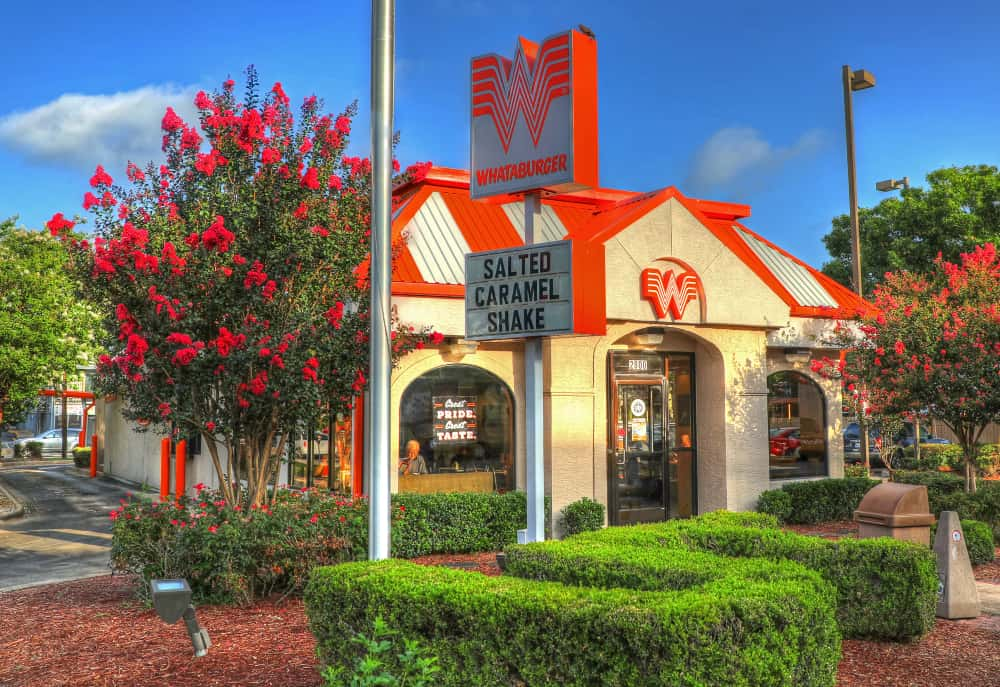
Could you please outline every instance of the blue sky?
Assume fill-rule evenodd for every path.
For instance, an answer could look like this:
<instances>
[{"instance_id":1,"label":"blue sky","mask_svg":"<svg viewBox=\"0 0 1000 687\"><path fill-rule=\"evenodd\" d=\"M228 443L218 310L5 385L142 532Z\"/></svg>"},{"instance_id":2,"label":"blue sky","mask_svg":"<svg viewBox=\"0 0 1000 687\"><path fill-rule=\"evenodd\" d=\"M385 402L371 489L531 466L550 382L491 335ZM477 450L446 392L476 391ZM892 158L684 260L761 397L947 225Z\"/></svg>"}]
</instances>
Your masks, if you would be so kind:
<instances>
[{"instance_id":1,"label":"blue sky","mask_svg":"<svg viewBox=\"0 0 1000 687\"><path fill-rule=\"evenodd\" d=\"M878 203L875 180L907 175L918 185L928 171L951 164L1000 163L1000 5L994 2L943 3L929 0L900 3L705 2L695 3L570 1L485 3L480 0L397 2L396 127L403 133L398 155L404 164L425 159L444 166L468 167L468 59L485 51L512 55L518 34L536 40L582 23L592 28L599 41L601 183L605 186L644 191L673 184L689 195L751 204L750 227L818 267L827 257L820 239L835 214L846 212L847 198L840 68L845 62L876 74L877 88L854 94L860 204ZM362 106L351 148L363 155L368 151L369 3L175 2L165 6L113 1L101 3L19 3L4 10L9 30L0 46L0 62L6 66L0 116L0 218L18 214L25 225L39 227L54 212L82 212L80 202L95 164L104 163L122 175L125 159L157 159L160 117L167 103L181 111L198 89L210 89L255 63L264 85L281 80L294 102L314 92L334 111L357 98Z\"/></svg>"}]
</instances>

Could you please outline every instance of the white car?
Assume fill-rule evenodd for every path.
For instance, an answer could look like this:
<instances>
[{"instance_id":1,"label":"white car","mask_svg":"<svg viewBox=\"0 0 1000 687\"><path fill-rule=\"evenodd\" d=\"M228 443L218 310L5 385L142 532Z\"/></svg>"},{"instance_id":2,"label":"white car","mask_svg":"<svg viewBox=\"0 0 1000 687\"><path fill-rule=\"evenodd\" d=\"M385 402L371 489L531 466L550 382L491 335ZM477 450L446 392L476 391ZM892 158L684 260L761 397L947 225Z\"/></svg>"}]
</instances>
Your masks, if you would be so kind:
<instances>
[{"instance_id":1,"label":"white car","mask_svg":"<svg viewBox=\"0 0 1000 687\"><path fill-rule=\"evenodd\" d=\"M19 447L22 452L27 451L27 444L31 442L36 442L41 444L41 451L43 455L51 455L61 453L62 447L62 428L57 428L45 432L37 436L19 439L14 442L14 447ZM71 452L78 444L80 428L67 428L67 453Z\"/></svg>"}]
</instances>

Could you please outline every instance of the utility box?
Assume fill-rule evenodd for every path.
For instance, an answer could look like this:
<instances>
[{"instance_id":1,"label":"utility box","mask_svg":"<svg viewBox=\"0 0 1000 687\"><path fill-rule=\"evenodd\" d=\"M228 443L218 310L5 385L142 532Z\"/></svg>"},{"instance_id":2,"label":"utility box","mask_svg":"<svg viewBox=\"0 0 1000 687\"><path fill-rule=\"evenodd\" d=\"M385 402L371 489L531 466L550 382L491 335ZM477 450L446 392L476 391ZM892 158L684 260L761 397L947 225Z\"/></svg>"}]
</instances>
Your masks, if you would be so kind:
<instances>
[{"instance_id":1,"label":"utility box","mask_svg":"<svg viewBox=\"0 0 1000 687\"><path fill-rule=\"evenodd\" d=\"M945 511L941 513L934 545L936 555L939 580L936 616L948 619L974 618L980 615L981 609L979 596L958 513L951 511Z\"/></svg>"},{"instance_id":2,"label":"utility box","mask_svg":"<svg viewBox=\"0 0 1000 687\"><path fill-rule=\"evenodd\" d=\"M854 514L854 520L859 523L859 538L886 537L918 543L926 546L930 546L930 527L936 520L929 510L927 490L925 486L885 482L871 489L863 498Z\"/></svg>"}]
</instances>

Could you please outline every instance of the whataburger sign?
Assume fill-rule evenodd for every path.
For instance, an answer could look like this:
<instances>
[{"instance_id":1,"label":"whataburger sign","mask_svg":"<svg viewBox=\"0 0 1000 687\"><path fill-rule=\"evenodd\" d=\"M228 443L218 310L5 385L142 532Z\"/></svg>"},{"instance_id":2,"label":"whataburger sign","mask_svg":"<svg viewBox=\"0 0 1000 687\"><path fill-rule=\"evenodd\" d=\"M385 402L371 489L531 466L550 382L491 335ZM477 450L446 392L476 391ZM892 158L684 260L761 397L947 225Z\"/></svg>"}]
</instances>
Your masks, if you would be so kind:
<instances>
[{"instance_id":1,"label":"whataburger sign","mask_svg":"<svg viewBox=\"0 0 1000 687\"><path fill-rule=\"evenodd\" d=\"M543 39L540 45L521 37L512 60L494 53L473 58L471 65L471 198L479 198L544 189L558 193L597 186L598 174L597 134L597 73L596 40L579 32L572 30Z\"/></svg>"},{"instance_id":2,"label":"whataburger sign","mask_svg":"<svg viewBox=\"0 0 1000 687\"><path fill-rule=\"evenodd\" d=\"M493 53L477 57L471 61L471 198L478 199L524 193L563 192L598 186L596 40L572 30L545 38L539 45L521 37L512 60ZM465 255L466 339L477 340L524 338L566 334L603 334L606 330L604 290L604 246L583 241L557 241ZM590 288L584 290L583 274Z\"/></svg>"}]
</instances>

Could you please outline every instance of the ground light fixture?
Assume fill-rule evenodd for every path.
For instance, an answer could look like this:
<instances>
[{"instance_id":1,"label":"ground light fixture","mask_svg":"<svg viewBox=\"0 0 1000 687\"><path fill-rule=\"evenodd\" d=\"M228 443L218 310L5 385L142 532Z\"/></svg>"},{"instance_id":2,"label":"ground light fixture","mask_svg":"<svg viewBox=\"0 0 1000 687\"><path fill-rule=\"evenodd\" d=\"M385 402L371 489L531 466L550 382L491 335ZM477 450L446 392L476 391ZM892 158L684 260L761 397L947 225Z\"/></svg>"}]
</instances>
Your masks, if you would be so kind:
<instances>
[{"instance_id":1,"label":"ground light fixture","mask_svg":"<svg viewBox=\"0 0 1000 687\"><path fill-rule=\"evenodd\" d=\"M168 624L173 624L183 617L196 657L201 657L206 655L211 642L207 631L200 627L197 620L194 607L190 602L193 593L185 579L153 579L151 583L151 592L154 608L159 618Z\"/></svg>"}]
</instances>

